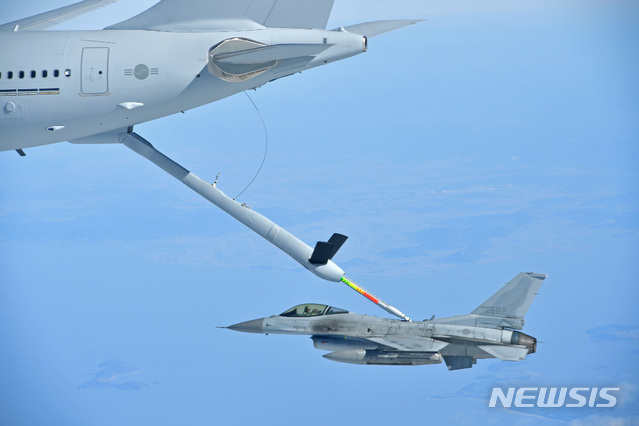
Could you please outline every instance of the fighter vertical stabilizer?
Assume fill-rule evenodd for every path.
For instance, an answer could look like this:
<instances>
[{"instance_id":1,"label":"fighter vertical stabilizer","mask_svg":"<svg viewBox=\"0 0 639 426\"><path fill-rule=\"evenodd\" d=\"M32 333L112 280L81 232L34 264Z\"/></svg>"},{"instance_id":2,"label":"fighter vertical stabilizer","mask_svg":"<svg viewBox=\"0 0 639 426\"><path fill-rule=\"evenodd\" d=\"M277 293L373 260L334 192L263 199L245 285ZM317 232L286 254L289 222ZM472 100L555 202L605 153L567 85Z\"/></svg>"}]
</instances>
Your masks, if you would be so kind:
<instances>
[{"instance_id":1,"label":"fighter vertical stabilizer","mask_svg":"<svg viewBox=\"0 0 639 426\"><path fill-rule=\"evenodd\" d=\"M465 325L496 328L507 328L521 330L524 325L524 317L540 287L547 275L533 272L525 273L521 272L515 277L469 314L433 320L433 322L460 325Z\"/></svg>"},{"instance_id":2,"label":"fighter vertical stabilizer","mask_svg":"<svg viewBox=\"0 0 639 426\"><path fill-rule=\"evenodd\" d=\"M546 274L534 273L522 273L519 274L472 312L472 314L495 317L512 318L523 319L539 289L543 281L547 276Z\"/></svg>"}]
</instances>

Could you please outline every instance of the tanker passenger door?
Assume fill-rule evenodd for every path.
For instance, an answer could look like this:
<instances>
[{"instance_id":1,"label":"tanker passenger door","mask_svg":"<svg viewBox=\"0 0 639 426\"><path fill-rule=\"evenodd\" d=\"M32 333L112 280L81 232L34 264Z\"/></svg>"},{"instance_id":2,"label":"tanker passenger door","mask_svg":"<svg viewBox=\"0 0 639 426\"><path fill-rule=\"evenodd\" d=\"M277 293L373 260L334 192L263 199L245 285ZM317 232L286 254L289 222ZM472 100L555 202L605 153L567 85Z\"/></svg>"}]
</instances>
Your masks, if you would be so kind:
<instances>
[{"instance_id":1,"label":"tanker passenger door","mask_svg":"<svg viewBox=\"0 0 639 426\"><path fill-rule=\"evenodd\" d=\"M96 48L91 46L90 48L84 48L82 54L82 65L81 70L82 74L81 89L82 93L88 95L103 95L108 93L108 81L107 77L108 65L109 48L103 47Z\"/></svg>"}]
</instances>

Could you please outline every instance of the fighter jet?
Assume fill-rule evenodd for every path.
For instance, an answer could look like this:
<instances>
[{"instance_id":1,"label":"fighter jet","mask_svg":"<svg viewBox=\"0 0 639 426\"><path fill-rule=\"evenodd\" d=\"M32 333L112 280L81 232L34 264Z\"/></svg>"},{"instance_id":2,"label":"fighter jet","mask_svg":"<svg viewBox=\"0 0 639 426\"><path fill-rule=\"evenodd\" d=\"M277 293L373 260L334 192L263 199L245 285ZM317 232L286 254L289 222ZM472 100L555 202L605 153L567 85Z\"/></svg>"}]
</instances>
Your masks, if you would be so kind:
<instances>
[{"instance_id":1,"label":"fighter jet","mask_svg":"<svg viewBox=\"0 0 639 426\"><path fill-rule=\"evenodd\" d=\"M330 360L345 363L367 365L425 365L445 362L449 370L469 369L480 359L496 358L507 361L522 361L527 355L536 352L537 339L519 331L523 328L525 315L547 274L530 272L519 274L469 314L445 318L411 322L357 314L338 308L321 304L302 304L287 310L281 314L230 325L228 329L249 333L311 335L315 348L332 351L322 356Z\"/></svg>"}]
</instances>

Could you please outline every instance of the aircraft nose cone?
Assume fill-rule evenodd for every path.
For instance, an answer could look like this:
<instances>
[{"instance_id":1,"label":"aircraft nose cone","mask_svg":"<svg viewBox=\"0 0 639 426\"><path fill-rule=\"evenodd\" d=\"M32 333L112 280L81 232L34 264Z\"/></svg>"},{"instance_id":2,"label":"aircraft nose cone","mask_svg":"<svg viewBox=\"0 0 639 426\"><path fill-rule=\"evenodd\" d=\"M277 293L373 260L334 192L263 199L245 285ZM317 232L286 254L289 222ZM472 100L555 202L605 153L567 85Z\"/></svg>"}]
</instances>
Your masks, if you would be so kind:
<instances>
[{"instance_id":1,"label":"aircraft nose cone","mask_svg":"<svg viewBox=\"0 0 639 426\"><path fill-rule=\"evenodd\" d=\"M264 318L247 321L235 324L228 327L230 329L235 331L251 333L263 333L263 324Z\"/></svg>"}]
</instances>

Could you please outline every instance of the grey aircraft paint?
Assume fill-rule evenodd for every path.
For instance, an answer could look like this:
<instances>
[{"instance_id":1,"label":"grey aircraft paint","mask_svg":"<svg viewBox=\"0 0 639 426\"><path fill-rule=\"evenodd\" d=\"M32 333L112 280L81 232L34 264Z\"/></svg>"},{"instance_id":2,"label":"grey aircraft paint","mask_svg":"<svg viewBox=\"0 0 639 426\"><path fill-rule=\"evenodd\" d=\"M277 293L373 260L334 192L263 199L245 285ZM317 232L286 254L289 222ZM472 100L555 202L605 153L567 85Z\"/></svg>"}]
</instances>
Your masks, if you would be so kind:
<instances>
[{"instance_id":1,"label":"grey aircraft paint","mask_svg":"<svg viewBox=\"0 0 639 426\"><path fill-rule=\"evenodd\" d=\"M207 183L155 149L152 144L133 131L134 125L204 105L283 77L365 52L368 46L368 38L418 22L409 20L371 22L333 30L325 29L334 0L164 0L136 16L100 31L41 31L73 17L113 2L115 0L85 0L72 5L0 26L0 146L0 150L16 150L23 157L25 148L65 141L81 144L121 143L152 162L286 253L319 277L332 281L342 281L355 288L354 284L331 259L347 237L335 233L328 242L319 242L314 250L291 234L260 214L228 197L213 185ZM376 298L380 307L404 319L409 319L395 308Z\"/></svg>"},{"instance_id":2,"label":"grey aircraft paint","mask_svg":"<svg viewBox=\"0 0 639 426\"><path fill-rule=\"evenodd\" d=\"M508 361L522 361L528 354L536 352L536 339L519 331L523 326L524 316L547 275L533 272L519 274L470 314L445 318L411 322L357 314L326 305L314 304L302 304L288 310L282 314L243 322L229 326L230 330L252 333L310 335L316 348L329 351L324 357L330 360L347 363L367 365L421 365L445 362L449 370L469 368L480 359L496 358Z\"/></svg>"},{"instance_id":3,"label":"grey aircraft paint","mask_svg":"<svg viewBox=\"0 0 639 426\"><path fill-rule=\"evenodd\" d=\"M101 31L40 31L65 20L114 1L111 0L86 0L77 4L0 26L0 150L14 150L65 141L76 143L119 143L131 126L207 104L246 90L256 88L276 79L362 53L367 50L367 38L411 24L417 21L380 21L332 30L324 30L333 0L228 0L211 2L202 0L164 0L137 16Z\"/></svg>"}]
</instances>

